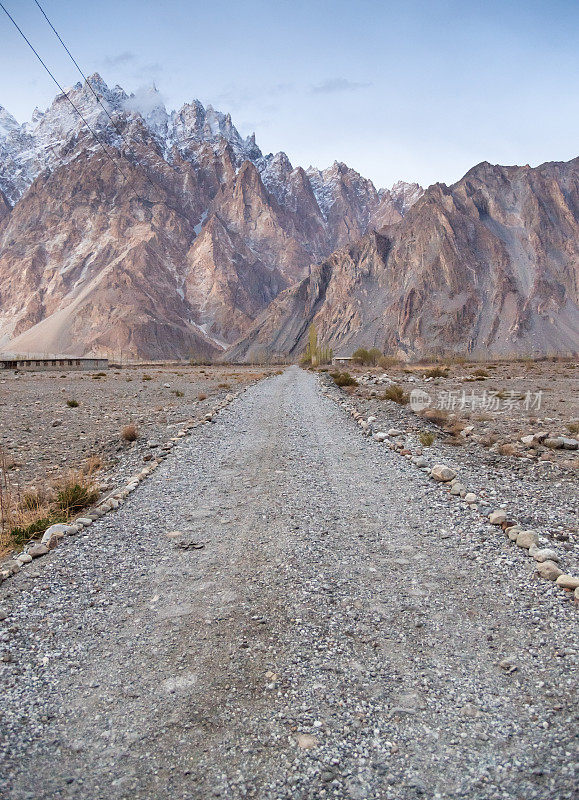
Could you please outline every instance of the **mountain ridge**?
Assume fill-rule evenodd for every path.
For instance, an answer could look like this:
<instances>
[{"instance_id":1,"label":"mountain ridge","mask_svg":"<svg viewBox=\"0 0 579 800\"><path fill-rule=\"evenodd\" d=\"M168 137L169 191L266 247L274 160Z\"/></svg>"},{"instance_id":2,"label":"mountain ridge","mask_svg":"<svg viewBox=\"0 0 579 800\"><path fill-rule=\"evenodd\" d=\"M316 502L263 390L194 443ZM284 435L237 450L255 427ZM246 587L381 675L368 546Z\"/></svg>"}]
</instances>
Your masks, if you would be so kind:
<instances>
[{"instance_id":1,"label":"mountain ridge","mask_svg":"<svg viewBox=\"0 0 579 800\"><path fill-rule=\"evenodd\" d=\"M358 346L375 347L403 358L417 358L432 355L484 355L576 353L579 348L579 157L568 162L547 162L537 168L493 165L483 161L450 187L440 183L430 186L399 223L388 225L335 252L296 286L288 288L264 311L247 335L228 351L232 359L296 355L304 349L309 325L315 323L323 342L345 356Z\"/></svg>"}]
</instances>

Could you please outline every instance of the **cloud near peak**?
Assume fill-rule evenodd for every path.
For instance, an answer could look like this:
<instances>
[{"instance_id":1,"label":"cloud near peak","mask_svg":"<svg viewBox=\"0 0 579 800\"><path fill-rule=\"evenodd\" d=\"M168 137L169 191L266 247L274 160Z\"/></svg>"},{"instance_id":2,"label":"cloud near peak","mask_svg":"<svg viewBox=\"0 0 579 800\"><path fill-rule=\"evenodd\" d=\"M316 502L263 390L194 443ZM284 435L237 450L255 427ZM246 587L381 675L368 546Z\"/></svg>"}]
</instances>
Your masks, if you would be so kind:
<instances>
[{"instance_id":1,"label":"cloud near peak","mask_svg":"<svg viewBox=\"0 0 579 800\"><path fill-rule=\"evenodd\" d=\"M310 92L313 94L328 94L342 92L355 91L369 87L373 85L369 82L354 82L342 77L333 77L313 86L312 85Z\"/></svg>"},{"instance_id":2,"label":"cloud near peak","mask_svg":"<svg viewBox=\"0 0 579 800\"><path fill-rule=\"evenodd\" d=\"M128 51L123 52L113 56L108 56L103 59L103 63L105 67L117 67L129 63L134 62L137 56L133 53Z\"/></svg>"}]
</instances>

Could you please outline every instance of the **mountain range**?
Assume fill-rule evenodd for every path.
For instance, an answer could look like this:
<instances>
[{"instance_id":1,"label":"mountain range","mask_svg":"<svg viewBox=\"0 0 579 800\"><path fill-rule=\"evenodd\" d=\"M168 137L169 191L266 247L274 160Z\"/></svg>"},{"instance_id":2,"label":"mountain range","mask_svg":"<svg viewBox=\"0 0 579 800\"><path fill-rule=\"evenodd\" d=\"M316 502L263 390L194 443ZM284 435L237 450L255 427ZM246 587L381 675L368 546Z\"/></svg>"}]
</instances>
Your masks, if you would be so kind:
<instances>
[{"instance_id":1,"label":"mountain range","mask_svg":"<svg viewBox=\"0 0 579 800\"><path fill-rule=\"evenodd\" d=\"M253 137L242 139L229 116L195 101L168 115L155 90L137 100L118 87L110 90L97 74L66 93L99 139L92 135L65 95L58 96L46 112L35 111L31 123L20 125L2 108L0 115L0 346L19 352L122 353L130 357L213 356L248 331L255 318L284 289L307 275L312 265L374 228L399 220L422 191L416 184L397 183L391 190L380 190L348 166L337 162L325 170L294 168L284 152L263 156Z\"/></svg>"},{"instance_id":2,"label":"mountain range","mask_svg":"<svg viewBox=\"0 0 579 800\"><path fill-rule=\"evenodd\" d=\"M439 183L428 188L400 222L383 227L342 248L313 269L305 279L281 293L229 355L233 358L255 358L266 353L296 357L306 346L308 325L315 323L323 343L332 346L338 354L350 354L356 347L375 347L404 359L449 355L468 355L472 357L555 354L575 354L579 348L579 159L563 163L548 163L538 167L503 167L482 162L451 187Z\"/></svg>"},{"instance_id":3,"label":"mountain range","mask_svg":"<svg viewBox=\"0 0 579 800\"><path fill-rule=\"evenodd\" d=\"M95 75L66 92L93 131L94 136L63 94L44 112L35 109L31 122L21 125L0 106L0 350L22 353L98 354L137 358L200 357L252 358L273 355L296 357L304 347L307 329L315 321L323 341L345 355L358 346L372 346L410 358L431 353L464 352L475 354L576 352L579 335L579 159L532 168L479 165L451 187L438 183L424 191L419 185L401 182L382 190L348 166L337 162L325 169L293 167L285 153L263 155L253 136L242 139L229 116L194 101L168 114L156 90L130 95Z\"/></svg>"}]
</instances>

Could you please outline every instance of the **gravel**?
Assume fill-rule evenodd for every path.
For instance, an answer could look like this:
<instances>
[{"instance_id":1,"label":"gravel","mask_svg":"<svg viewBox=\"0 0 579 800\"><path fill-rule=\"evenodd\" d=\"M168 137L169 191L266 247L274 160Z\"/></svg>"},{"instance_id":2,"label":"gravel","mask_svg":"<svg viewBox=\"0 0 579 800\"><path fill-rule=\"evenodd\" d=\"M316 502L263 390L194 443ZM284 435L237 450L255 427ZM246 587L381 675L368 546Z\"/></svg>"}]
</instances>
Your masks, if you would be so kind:
<instances>
[{"instance_id":1,"label":"gravel","mask_svg":"<svg viewBox=\"0 0 579 800\"><path fill-rule=\"evenodd\" d=\"M119 507L0 585L0 796L15 800L129 798L378 798L575 798L577 787L576 609L571 594L534 576L537 563L486 521L480 522L411 462L364 435L355 422L320 392L312 375L291 367L283 375L265 379L173 448L166 461Z\"/></svg>"},{"instance_id":2,"label":"gravel","mask_svg":"<svg viewBox=\"0 0 579 800\"><path fill-rule=\"evenodd\" d=\"M502 455L484 447L469 438L456 437L461 445L446 443L451 439L433 424L413 413L408 405L401 406L393 402L354 395L347 400L356 407L362 418L372 415L378 419L372 426L373 431L387 431L394 423L400 431L404 431L404 442L414 454L422 448L422 455L412 457L426 460L425 469L441 463L454 470L463 485L477 495L478 503L472 505L472 516L507 508L510 516L520 521L524 529L535 529L545 540L545 546L559 548L569 571L579 573L579 506L578 471L555 463ZM420 447L419 434L425 431L434 432L438 437L432 446ZM504 415L499 419L503 432L510 426ZM344 397L334 386L330 390L332 394ZM516 427L521 421L512 420L510 427ZM464 510L459 508L456 513L462 514Z\"/></svg>"}]
</instances>

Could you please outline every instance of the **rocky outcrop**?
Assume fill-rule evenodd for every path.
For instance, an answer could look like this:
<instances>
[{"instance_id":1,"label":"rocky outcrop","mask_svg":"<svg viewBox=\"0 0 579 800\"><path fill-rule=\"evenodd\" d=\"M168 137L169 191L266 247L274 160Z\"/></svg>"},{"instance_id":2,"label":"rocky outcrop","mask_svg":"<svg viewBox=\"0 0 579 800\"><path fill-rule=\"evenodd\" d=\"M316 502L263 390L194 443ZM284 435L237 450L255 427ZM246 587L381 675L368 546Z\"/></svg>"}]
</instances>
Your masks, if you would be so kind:
<instances>
[{"instance_id":1,"label":"rocky outcrop","mask_svg":"<svg viewBox=\"0 0 579 800\"><path fill-rule=\"evenodd\" d=\"M447 354L493 355L577 352L579 339L579 159L564 163L547 163L537 168L478 165L451 188L439 183L429 188L398 223L387 226L336 252L314 269L308 278L281 294L263 314L247 336L229 351L232 358L254 357L263 352L296 356L304 347L308 326L315 321L322 340L340 354L348 354L358 346L376 346L384 351L406 357Z\"/></svg>"}]
</instances>

